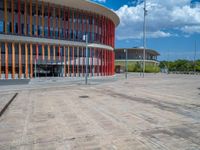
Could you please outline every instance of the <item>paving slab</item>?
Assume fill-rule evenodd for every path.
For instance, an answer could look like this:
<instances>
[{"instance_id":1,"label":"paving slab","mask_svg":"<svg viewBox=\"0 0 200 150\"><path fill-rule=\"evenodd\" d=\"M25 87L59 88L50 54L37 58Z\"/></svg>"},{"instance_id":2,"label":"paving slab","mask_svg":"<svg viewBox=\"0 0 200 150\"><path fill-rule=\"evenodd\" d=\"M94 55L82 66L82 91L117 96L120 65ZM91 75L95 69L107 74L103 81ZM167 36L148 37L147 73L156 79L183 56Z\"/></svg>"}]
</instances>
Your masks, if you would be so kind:
<instances>
[{"instance_id":1,"label":"paving slab","mask_svg":"<svg viewBox=\"0 0 200 150\"><path fill-rule=\"evenodd\" d=\"M77 84L67 85L59 85L57 82L54 86L47 84L45 88L38 86L31 85L31 89L24 90L19 88L18 95L15 100L9 107L6 113L0 119L0 149L5 150L9 149L32 150L58 149L63 150L148 150L200 150L200 144L200 76L174 75L152 74L148 74L143 78L135 74L128 74L128 80L125 80L123 75L116 76L117 79L110 82L106 82L88 85Z\"/></svg>"}]
</instances>

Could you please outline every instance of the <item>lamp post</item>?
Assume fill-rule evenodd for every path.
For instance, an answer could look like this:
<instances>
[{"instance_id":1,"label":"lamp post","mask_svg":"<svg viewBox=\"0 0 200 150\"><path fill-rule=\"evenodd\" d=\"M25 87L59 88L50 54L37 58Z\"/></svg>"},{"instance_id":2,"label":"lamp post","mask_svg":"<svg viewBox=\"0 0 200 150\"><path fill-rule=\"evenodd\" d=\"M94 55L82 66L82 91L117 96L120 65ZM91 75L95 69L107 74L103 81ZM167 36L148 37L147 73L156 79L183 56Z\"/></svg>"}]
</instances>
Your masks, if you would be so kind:
<instances>
[{"instance_id":1,"label":"lamp post","mask_svg":"<svg viewBox=\"0 0 200 150\"><path fill-rule=\"evenodd\" d=\"M144 46L143 55L143 78L145 74L145 61L146 53L145 55L146 51L146 17L147 13L146 6L146 0L144 0L144 18L143 33L143 48Z\"/></svg>"},{"instance_id":2,"label":"lamp post","mask_svg":"<svg viewBox=\"0 0 200 150\"><path fill-rule=\"evenodd\" d=\"M195 46L194 59L194 74L196 74L196 55L197 43L195 39Z\"/></svg>"},{"instance_id":3,"label":"lamp post","mask_svg":"<svg viewBox=\"0 0 200 150\"><path fill-rule=\"evenodd\" d=\"M124 49L125 57L126 57L125 60L125 77L127 80L127 71L128 73L127 60L128 54L127 49Z\"/></svg>"},{"instance_id":4,"label":"lamp post","mask_svg":"<svg viewBox=\"0 0 200 150\"><path fill-rule=\"evenodd\" d=\"M85 77L85 83L87 86L88 82L88 65L89 61L88 54L88 36L86 33L83 38L85 40L86 44L86 68L85 72L86 70Z\"/></svg>"}]
</instances>

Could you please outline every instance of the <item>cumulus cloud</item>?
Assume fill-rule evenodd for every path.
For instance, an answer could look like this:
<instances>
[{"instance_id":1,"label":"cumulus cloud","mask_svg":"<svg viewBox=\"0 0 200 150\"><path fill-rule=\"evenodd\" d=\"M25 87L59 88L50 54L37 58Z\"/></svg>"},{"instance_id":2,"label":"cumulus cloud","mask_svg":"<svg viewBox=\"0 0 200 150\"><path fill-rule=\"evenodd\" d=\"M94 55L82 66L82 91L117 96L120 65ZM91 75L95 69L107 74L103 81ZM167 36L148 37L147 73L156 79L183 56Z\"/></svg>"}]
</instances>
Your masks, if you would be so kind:
<instances>
[{"instance_id":1,"label":"cumulus cloud","mask_svg":"<svg viewBox=\"0 0 200 150\"><path fill-rule=\"evenodd\" d=\"M196 7L191 7L191 0L177 0L179 1L173 0L147 0L147 8L148 12L147 19L147 38L157 38L162 37L177 36L177 32L180 34L187 34L200 33L200 9L199 5L194 6ZM142 38L143 32L142 34L143 28L143 3L140 2L137 6L129 6L125 5L118 9L116 12L120 18L121 23L117 29L117 33L116 35L117 39L138 39Z\"/></svg>"}]
</instances>

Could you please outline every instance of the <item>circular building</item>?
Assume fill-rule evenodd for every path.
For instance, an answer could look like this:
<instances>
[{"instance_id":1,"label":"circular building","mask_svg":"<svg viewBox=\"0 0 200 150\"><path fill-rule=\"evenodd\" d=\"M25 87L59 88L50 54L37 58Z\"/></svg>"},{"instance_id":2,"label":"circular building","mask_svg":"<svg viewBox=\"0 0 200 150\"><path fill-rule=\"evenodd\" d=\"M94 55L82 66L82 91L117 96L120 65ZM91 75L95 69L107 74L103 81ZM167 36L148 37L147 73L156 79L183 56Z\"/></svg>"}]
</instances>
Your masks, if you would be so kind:
<instances>
[{"instance_id":1,"label":"circular building","mask_svg":"<svg viewBox=\"0 0 200 150\"><path fill-rule=\"evenodd\" d=\"M90 76L109 76L114 74L114 52L115 28L119 23L119 17L112 11L98 4L83 0L14 0L1 0L0 3L0 79L18 79L48 76L77 77L84 76L87 65ZM89 53L85 53L87 49ZM85 61L87 57L89 61Z\"/></svg>"},{"instance_id":2,"label":"circular building","mask_svg":"<svg viewBox=\"0 0 200 150\"><path fill-rule=\"evenodd\" d=\"M115 49L115 71L119 73L125 71L126 52L125 50L127 50L127 57L128 71L131 72L138 72L142 71L143 61L143 55L144 49L142 48L121 48L119 49ZM158 63L157 58L160 54L156 51L151 49L146 49L145 56L145 71L148 72L158 72L159 70L159 61Z\"/></svg>"}]
</instances>

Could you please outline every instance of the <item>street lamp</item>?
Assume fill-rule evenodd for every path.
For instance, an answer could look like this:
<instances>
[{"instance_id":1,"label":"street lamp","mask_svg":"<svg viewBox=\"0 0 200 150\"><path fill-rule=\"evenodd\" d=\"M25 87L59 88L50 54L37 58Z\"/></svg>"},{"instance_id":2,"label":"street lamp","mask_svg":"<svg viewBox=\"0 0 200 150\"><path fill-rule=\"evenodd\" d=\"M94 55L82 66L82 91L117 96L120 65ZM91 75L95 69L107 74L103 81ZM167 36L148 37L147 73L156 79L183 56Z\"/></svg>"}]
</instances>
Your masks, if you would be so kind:
<instances>
[{"instance_id":1,"label":"street lamp","mask_svg":"<svg viewBox=\"0 0 200 150\"><path fill-rule=\"evenodd\" d=\"M88 65L89 61L88 54L88 34L86 34L83 36L83 40L85 40L86 44L86 68L85 79L85 83L87 86L88 82Z\"/></svg>"},{"instance_id":2,"label":"street lamp","mask_svg":"<svg viewBox=\"0 0 200 150\"><path fill-rule=\"evenodd\" d=\"M147 14L146 5L146 0L144 0L144 18L143 33L143 48L144 46L143 55L143 76L144 78L145 70L145 61L146 53L145 55L146 51L146 18Z\"/></svg>"},{"instance_id":3,"label":"street lamp","mask_svg":"<svg viewBox=\"0 0 200 150\"><path fill-rule=\"evenodd\" d=\"M127 63L128 51L127 49L124 49L125 57L126 57L125 60L125 77L127 80L127 74L128 70Z\"/></svg>"}]
</instances>

